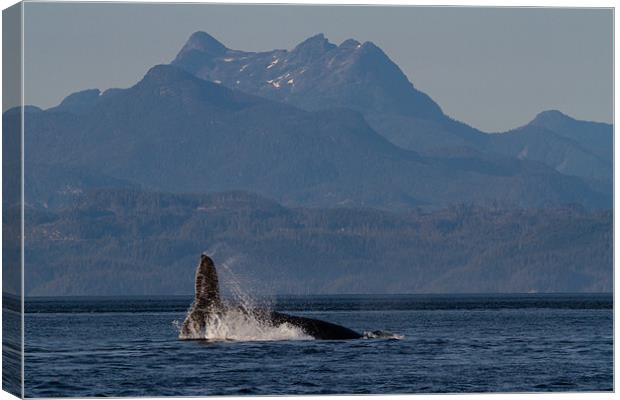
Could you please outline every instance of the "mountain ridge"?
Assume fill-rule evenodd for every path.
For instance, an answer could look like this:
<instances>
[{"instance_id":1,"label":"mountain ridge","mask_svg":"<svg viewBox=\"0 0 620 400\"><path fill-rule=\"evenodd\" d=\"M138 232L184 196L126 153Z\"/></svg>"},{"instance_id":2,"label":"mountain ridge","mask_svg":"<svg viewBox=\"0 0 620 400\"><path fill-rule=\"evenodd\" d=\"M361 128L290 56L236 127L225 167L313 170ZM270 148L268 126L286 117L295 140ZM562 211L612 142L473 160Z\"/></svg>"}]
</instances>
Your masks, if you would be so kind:
<instances>
[{"instance_id":1,"label":"mountain ridge","mask_svg":"<svg viewBox=\"0 0 620 400\"><path fill-rule=\"evenodd\" d=\"M500 133L492 134L487 148L500 153L522 159L526 158L542 162L565 174L586 177L611 184L613 176L613 126L608 124L577 120L557 110L547 110L538 114L528 123L515 129Z\"/></svg>"},{"instance_id":2,"label":"mountain ridge","mask_svg":"<svg viewBox=\"0 0 620 400\"><path fill-rule=\"evenodd\" d=\"M511 159L458 157L430 157L396 146L374 131L359 112L336 109L309 111L228 88L221 84L206 81L174 66L160 65L152 68L132 87L97 96L94 102L86 95L88 106L77 102L78 113L69 112L67 107L34 113L28 118L26 144L31 171L58 163L57 176L46 174L57 187L47 182L37 183L35 175L29 189L46 188L29 193L29 198L48 203L67 187L79 182L89 183L82 190L112 179L145 188L176 192L209 192L238 189L253 191L291 205L320 206L368 206L403 209L420 206L440 207L457 202L511 202L523 206L537 206L545 204L581 203L593 207L606 207L608 195L578 179L561 175L541 165ZM93 170L102 176L76 179L69 171Z\"/></svg>"},{"instance_id":3,"label":"mountain ridge","mask_svg":"<svg viewBox=\"0 0 620 400\"><path fill-rule=\"evenodd\" d=\"M608 181L612 175L610 142L613 136L611 126L575 120L569 117L561 118L558 111L544 111L525 126L544 125L553 135L545 134L544 142L556 141L555 146L561 148L568 159L562 160L553 152L524 152L525 147L536 147L540 142L532 135L524 135L518 140L509 140L496 134L486 133L445 115L438 104L427 94L417 90L396 64L378 47L371 42L362 43L349 38L338 45L333 44L321 33L303 41L291 50L277 50L254 53L228 49L216 54L188 57L187 52L182 49L171 63L187 70L199 77L253 94L291 104L307 110L335 107L351 108L361 113L373 129L398 146L424 154L465 146L469 146L483 152L493 152L512 157L518 157L544 163L560 172L585 178ZM579 131L589 132L597 136L596 143L589 143L591 138ZM527 131L526 127L517 127L501 134ZM554 135L568 137L572 142L556 139ZM588 168L588 163L596 164L596 168Z\"/></svg>"},{"instance_id":4,"label":"mountain ridge","mask_svg":"<svg viewBox=\"0 0 620 400\"><path fill-rule=\"evenodd\" d=\"M346 95L349 102L359 102L356 107L347 107L362 111L371 106L382 110L397 109L406 114L416 115L420 113L431 118L440 118L444 115L439 106L425 94L416 90L398 66L392 62L382 50L371 42L360 43L352 39L346 40L338 46L329 42L323 34L317 34L300 43L292 50L276 50L264 52L247 52L229 49L222 45L222 52L215 54L209 51L203 53L191 46L192 51L188 52L185 45L171 64L187 70L204 79L220 82L227 86L264 97L281 100L282 91L292 104L311 110L322 108L327 104L331 106L344 106L349 104L340 102L336 93L328 93L315 101L308 93L316 93L316 78L328 79L323 88ZM363 80L373 79L379 81L372 96L358 84ZM195 32L187 42L192 42L194 35L209 35L204 32ZM233 66L238 74L232 77ZM199 65L199 60L203 61L205 65ZM304 99L313 99L309 103ZM326 69L330 74L325 75Z\"/></svg>"}]
</instances>

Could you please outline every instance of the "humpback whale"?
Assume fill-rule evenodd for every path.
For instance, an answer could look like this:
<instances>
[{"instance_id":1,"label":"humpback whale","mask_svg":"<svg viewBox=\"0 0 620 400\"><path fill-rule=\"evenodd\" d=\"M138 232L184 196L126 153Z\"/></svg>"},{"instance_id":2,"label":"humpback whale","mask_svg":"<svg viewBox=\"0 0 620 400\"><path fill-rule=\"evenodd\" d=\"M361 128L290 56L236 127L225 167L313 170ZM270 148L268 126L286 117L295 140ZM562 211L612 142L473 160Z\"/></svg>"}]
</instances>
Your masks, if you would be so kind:
<instances>
[{"instance_id":1,"label":"humpback whale","mask_svg":"<svg viewBox=\"0 0 620 400\"><path fill-rule=\"evenodd\" d=\"M196 271L195 284L195 297L187 316L180 330L179 338L184 340L191 339L208 339L205 335L206 327L217 318L225 313L227 309L220 297L218 277L214 262L208 255L202 254L201 259ZM285 324L296 327L307 335L316 339L327 340L342 340L363 338L361 334L350 329L326 321L284 314L270 310L258 309L242 309L243 312L249 314L262 322L276 327Z\"/></svg>"}]
</instances>

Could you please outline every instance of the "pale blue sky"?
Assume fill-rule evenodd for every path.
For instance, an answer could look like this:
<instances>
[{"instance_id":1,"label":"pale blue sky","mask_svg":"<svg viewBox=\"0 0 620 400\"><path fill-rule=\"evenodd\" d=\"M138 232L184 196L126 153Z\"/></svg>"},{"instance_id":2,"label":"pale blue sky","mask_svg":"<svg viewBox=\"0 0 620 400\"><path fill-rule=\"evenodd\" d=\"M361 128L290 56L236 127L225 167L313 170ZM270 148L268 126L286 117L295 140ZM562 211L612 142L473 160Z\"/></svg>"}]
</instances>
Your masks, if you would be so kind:
<instances>
[{"instance_id":1,"label":"pale blue sky","mask_svg":"<svg viewBox=\"0 0 620 400\"><path fill-rule=\"evenodd\" d=\"M246 5L89 3L42 3L30 2L25 4L25 102L45 108L55 105L72 92L89 88L129 87L138 81L152 65L170 62L192 32L203 29L231 48L256 51L277 48L290 49L309 36L322 32L337 45L348 38L375 42L398 64L415 86L430 95L450 116L487 131L505 130L524 124L541 110L558 109L579 119L611 122L613 114L613 14L611 9L471 8L347 6L268 6Z\"/></svg>"}]
</instances>

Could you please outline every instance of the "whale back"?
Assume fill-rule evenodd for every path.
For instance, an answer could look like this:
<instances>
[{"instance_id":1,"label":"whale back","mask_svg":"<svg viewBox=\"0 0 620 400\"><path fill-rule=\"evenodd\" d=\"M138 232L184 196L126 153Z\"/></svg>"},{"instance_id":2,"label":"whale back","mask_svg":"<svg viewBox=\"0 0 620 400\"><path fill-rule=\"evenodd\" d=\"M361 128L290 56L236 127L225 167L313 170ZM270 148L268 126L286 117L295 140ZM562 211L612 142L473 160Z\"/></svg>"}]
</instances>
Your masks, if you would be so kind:
<instances>
[{"instance_id":1,"label":"whale back","mask_svg":"<svg viewBox=\"0 0 620 400\"><path fill-rule=\"evenodd\" d=\"M285 323L301 328L305 333L319 340L341 340L358 339L362 337L360 333L345 327L332 323L315 319L290 315L277 312L270 312L269 317L272 324L279 325Z\"/></svg>"}]
</instances>

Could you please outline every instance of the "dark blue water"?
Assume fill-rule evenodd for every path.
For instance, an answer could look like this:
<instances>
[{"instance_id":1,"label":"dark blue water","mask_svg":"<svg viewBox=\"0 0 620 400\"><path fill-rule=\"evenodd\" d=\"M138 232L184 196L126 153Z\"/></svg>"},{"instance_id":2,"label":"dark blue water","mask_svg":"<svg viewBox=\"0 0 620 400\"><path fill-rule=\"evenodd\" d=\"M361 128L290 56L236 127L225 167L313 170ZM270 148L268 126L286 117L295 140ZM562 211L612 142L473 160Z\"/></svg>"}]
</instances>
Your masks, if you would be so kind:
<instances>
[{"instance_id":1,"label":"dark blue water","mask_svg":"<svg viewBox=\"0 0 620 400\"><path fill-rule=\"evenodd\" d=\"M178 341L174 322L183 320L191 298L41 299L27 301L26 328L25 380L27 397L94 396L186 396L262 394L404 393L572 391L611 391L613 378L613 315L612 295L511 295L507 296L381 296L303 297L279 299L274 306L278 310L337 323L360 331L385 330L404 335L403 339L364 339L340 342L308 340L237 342Z\"/></svg>"}]
</instances>

